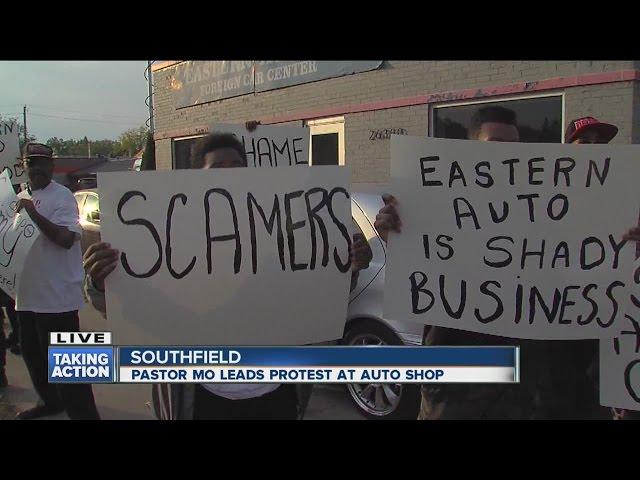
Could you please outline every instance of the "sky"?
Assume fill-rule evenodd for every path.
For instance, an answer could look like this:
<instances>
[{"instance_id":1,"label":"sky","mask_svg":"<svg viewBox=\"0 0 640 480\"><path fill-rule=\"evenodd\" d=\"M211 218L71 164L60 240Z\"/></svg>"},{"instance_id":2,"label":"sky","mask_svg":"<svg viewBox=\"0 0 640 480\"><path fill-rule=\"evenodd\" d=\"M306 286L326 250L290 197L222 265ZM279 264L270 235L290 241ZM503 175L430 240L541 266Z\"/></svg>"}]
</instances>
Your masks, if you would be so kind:
<instances>
[{"instance_id":1,"label":"sky","mask_svg":"<svg viewBox=\"0 0 640 480\"><path fill-rule=\"evenodd\" d=\"M27 105L27 121L28 133L36 136L38 141L44 142L51 137L80 139L86 136L91 140L116 139L123 131L143 125L148 117L148 107L144 104L148 93L148 85L144 75L147 61L0 61L0 114L2 118L17 117L22 124L23 105Z\"/></svg>"}]
</instances>

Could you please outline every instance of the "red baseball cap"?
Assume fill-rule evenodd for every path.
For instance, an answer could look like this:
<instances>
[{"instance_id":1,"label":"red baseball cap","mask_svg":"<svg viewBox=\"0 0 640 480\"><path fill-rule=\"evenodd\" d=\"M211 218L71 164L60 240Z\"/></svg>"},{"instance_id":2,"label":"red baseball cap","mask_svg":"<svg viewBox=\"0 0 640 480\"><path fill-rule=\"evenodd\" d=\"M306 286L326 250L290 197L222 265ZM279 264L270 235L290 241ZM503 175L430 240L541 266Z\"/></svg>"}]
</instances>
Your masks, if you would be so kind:
<instances>
[{"instance_id":1,"label":"red baseball cap","mask_svg":"<svg viewBox=\"0 0 640 480\"><path fill-rule=\"evenodd\" d=\"M592 130L597 131L606 144L613 139L618 132L618 128L614 125L601 122L595 118L590 116L588 117L582 117L569 123L565 133L565 143L572 143L578 135L588 130Z\"/></svg>"}]
</instances>

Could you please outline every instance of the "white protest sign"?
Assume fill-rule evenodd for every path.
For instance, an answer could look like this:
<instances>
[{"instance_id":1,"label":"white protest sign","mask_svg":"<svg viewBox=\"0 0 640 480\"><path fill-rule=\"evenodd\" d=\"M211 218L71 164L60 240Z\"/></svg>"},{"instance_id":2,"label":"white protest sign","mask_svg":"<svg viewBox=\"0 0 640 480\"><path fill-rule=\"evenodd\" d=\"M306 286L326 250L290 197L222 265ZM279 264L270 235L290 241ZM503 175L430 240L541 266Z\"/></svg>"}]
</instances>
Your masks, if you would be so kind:
<instances>
[{"instance_id":1,"label":"white protest sign","mask_svg":"<svg viewBox=\"0 0 640 480\"><path fill-rule=\"evenodd\" d=\"M526 144L392 136L392 193L397 197L403 233L390 235L385 290L385 316L390 319L412 321L517 338L546 339L610 338L621 323L629 301L629 289L635 246L620 240L624 232L638 220L637 181L640 166L640 146Z\"/></svg>"},{"instance_id":2,"label":"white protest sign","mask_svg":"<svg viewBox=\"0 0 640 480\"><path fill-rule=\"evenodd\" d=\"M18 198L13 188L8 172L4 170L0 175L0 240L2 247L0 251L0 288L13 298L18 287L25 260L34 242L39 234L39 230L24 210L20 213L16 213L16 205Z\"/></svg>"},{"instance_id":3,"label":"white protest sign","mask_svg":"<svg viewBox=\"0 0 640 480\"><path fill-rule=\"evenodd\" d=\"M275 167L303 165L309 165L309 146L310 132L309 128L300 127L284 126L258 125L254 131L248 131L244 125L217 123L210 126L210 132L217 132L232 133L243 143L248 161L248 167Z\"/></svg>"},{"instance_id":4,"label":"white protest sign","mask_svg":"<svg viewBox=\"0 0 640 480\"><path fill-rule=\"evenodd\" d=\"M623 322L619 325L614 338L600 340L600 373L599 377L600 389L600 404L607 406L632 410L640 410L640 287L640 261L637 261L634 269L631 299L632 307L625 315Z\"/></svg>"},{"instance_id":5,"label":"white protest sign","mask_svg":"<svg viewBox=\"0 0 640 480\"><path fill-rule=\"evenodd\" d=\"M0 121L0 171L7 171L12 183L15 184L25 183L27 180L22 164L19 146L19 128L15 121Z\"/></svg>"},{"instance_id":6,"label":"white protest sign","mask_svg":"<svg viewBox=\"0 0 640 480\"><path fill-rule=\"evenodd\" d=\"M121 251L119 266L106 280L106 297L110 327L120 342L136 344L207 344L278 345L314 343L342 338L345 321L350 279L349 239L351 218L348 169L330 166L311 169L258 169L247 168L145 172L135 175L125 172L99 174L98 181L101 197L102 239Z\"/></svg>"}]
</instances>

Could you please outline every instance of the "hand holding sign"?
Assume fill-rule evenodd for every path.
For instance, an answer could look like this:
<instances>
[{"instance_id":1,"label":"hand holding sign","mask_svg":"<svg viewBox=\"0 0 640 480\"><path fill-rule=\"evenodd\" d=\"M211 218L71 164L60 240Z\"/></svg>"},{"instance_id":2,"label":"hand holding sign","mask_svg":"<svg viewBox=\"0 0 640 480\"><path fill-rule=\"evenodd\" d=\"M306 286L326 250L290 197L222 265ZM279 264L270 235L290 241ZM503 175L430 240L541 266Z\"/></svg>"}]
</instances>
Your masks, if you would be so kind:
<instances>
[{"instance_id":1,"label":"hand holding sign","mask_svg":"<svg viewBox=\"0 0 640 480\"><path fill-rule=\"evenodd\" d=\"M248 132L252 132L255 131L258 126L261 125L261 122L256 120L251 120L253 121L248 121L245 123L245 127Z\"/></svg>"},{"instance_id":2,"label":"hand holding sign","mask_svg":"<svg viewBox=\"0 0 640 480\"><path fill-rule=\"evenodd\" d=\"M83 264L86 272L90 277L93 284L99 291L104 291L104 279L116 268L119 258L119 251L112 248L109 243L101 242L90 245L85 252L83 259Z\"/></svg>"},{"instance_id":3,"label":"hand holding sign","mask_svg":"<svg viewBox=\"0 0 640 480\"><path fill-rule=\"evenodd\" d=\"M35 207L33 203L30 199L29 199L22 198L17 201L16 206L16 212L20 213L23 208L29 215L33 215L35 211Z\"/></svg>"},{"instance_id":4,"label":"hand holding sign","mask_svg":"<svg viewBox=\"0 0 640 480\"><path fill-rule=\"evenodd\" d=\"M352 269L355 272L368 268L369 265L373 257L373 253L364 235L360 233L353 234L353 242L350 248L350 254Z\"/></svg>"},{"instance_id":5,"label":"hand holding sign","mask_svg":"<svg viewBox=\"0 0 640 480\"><path fill-rule=\"evenodd\" d=\"M376 216L374 226L384 241L387 242L389 232L392 231L399 233L401 232L401 221L396 208L397 200L391 194L383 194L382 198L385 205Z\"/></svg>"},{"instance_id":6,"label":"hand holding sign","mask_svg":"<svg viewBox=\"0 0 640 480\"><path fill-rule=\"evenodd\" d=\"M623 240L640 241L640 226L637 226L630 229L625 232L622 238Z\"/></svg>"}]
</instances>

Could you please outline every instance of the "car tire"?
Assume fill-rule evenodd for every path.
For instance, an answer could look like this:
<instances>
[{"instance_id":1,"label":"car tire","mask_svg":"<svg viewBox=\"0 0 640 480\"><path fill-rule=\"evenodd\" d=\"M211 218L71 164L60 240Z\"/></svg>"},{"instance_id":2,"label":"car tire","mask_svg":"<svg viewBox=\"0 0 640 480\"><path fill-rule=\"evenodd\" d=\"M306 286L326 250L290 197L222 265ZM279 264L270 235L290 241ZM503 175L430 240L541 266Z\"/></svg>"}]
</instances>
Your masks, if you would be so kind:
<instances>
[{"instance_id":1,"label":"car tire","mask_svg":"<svg viewBox=\"0 0 640 480\"><path fill-rule=\"evenodd\" d=\"M348 384L347 390L359 412L369 419L382 420L416 420L419 412L421 396L420 391L420 385L410 384L399 384L389 385L395 394L399 395L400 399L395 408L375 408L367 399L370 395L365 389L364 384ZM353 322L347 329L343 339L343 345L373 345L377 344L392 345L403 345L403 343L393 330L373 320L366 319ZM384 387L369 387L369 393L373 389Z\"/></svg>"}]
</instances>

